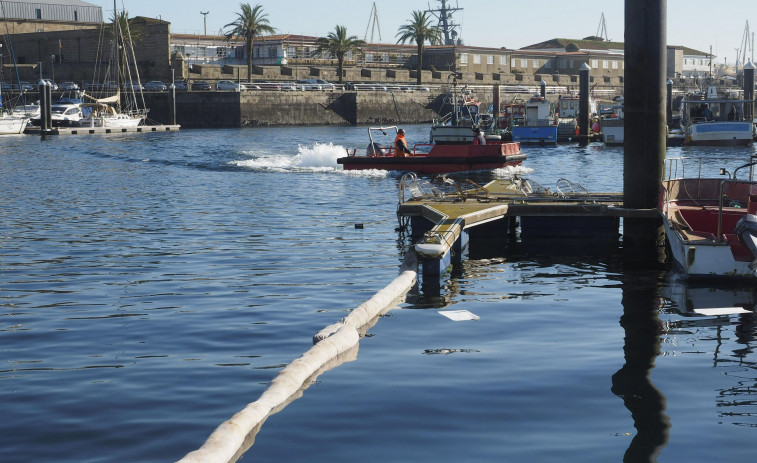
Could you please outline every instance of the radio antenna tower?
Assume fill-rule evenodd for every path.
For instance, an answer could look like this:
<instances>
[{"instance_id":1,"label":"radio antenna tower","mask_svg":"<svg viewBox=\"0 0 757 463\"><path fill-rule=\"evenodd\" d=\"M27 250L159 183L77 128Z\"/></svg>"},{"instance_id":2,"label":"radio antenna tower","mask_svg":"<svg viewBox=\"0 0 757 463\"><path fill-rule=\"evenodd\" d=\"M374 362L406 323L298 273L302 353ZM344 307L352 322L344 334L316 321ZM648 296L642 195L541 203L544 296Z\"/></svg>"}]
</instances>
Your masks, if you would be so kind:
<instances>
[{"instance_id":1,"label":"radio antenna tower","mask_svg":"<svg viewBox=\"0 0 757 463\"><path fill-rule=\"evenodd\" d=\"M431 9L430 4L428 10L426 10L438 19L438 24L437 28L441 30L444 38L444 45L454 45L460 42L456 39L459 35L458 31L456 30L460 25L454 22L451 15L455 12L464 10L456 5L454 8L447 6L447 0L437 0L441 4L441 8L435 9Z\"/></svg>"},{"instance_id":2,"label":"radio antenna tower","mask_svg":"<svg viewBox=\"0 0 757 463\"><path fill-rule=\"evenodd\" d=\"M610 41L607 34L607 30L605 16L603 12L601 15L600 21L596 35L596 36L604 39L604 40L608 42Z\"/></svg>"},{"instance_id":3,"label":"radio antenna tower","mask_svg":"<svg viewBox=\"0 0 757 463\"><path fill-rule=\"evenodd\" d=\"M364 41L368 41L368 29L371 28L371 36L370 43L374 43L374 34L378 29L379 40L382 40L380 29L379 19L376 4L374 1L365 34Z\"/></svg>"}]
</instances>

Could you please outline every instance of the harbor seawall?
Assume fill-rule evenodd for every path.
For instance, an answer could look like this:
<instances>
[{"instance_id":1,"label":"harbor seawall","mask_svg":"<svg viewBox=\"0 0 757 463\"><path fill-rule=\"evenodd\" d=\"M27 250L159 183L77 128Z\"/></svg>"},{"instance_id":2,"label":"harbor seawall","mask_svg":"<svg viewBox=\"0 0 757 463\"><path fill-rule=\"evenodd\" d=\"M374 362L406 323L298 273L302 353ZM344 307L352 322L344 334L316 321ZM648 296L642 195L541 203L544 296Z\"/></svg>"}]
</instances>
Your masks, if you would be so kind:
<instances>
[{"instance_id":1,"label":"harbor seawall","mask_svg":"<svg viewBox=\"0 0 757 463\"><path fill-rule=\"evenodd\" d=\"M283 92L277 91L213 92L183 92L176 95L177 123L186 128L203 128L312 125L360 125L405 123L405 124L429 122L444 112L443 95L432 92ZM167 93L145 94L146 106L150 108L149 119L162 124L171 124L171 96Z\"/></svg>"}]
</instances>

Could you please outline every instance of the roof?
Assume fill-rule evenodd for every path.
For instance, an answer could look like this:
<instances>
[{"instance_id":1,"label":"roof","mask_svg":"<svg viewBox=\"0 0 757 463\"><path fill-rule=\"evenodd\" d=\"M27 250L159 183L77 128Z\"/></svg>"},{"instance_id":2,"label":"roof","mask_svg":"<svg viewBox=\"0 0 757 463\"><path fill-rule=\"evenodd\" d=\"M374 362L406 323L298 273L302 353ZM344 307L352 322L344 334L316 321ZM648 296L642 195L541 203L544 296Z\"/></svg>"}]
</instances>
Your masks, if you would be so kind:
<instances>
[{"instance_id":1,"label":"roof","mask_svg":"<svg viewBox=\"0 0 757 463\"><path fill-rule=\"evenodd\" d=\"M555 38L550 40L521 48L521 50L539 50L561 48L565 49L570 44L575 44L581 50L624 50L625 46L624 42L617 42L601 40L597 40L593 38L579 39ZM709 53L704 52L682 46L669 46L676 48L681 49L685 55L694 55L709 56Z\"/></svg>"},{"instance_id":2,"label":"roof","mask_svg":"<svg viewBox=\"0 0 757 463\"><path fill-rule=\"evenodd\" d=\"M0 3L19 3L32 4L55 5L82 6L100 8L100 6L90 3L79 0L16 0L0 0Z\"/></svg>"},{"instance_id":3,"label":"roof","mask_svg":"<svg viewBox=\"0 0 757 463\"><path fill-rule=\"evenodd\" d=\"M550 49L561 48L565 49L569 44L574 44L581 50L587 49L598 50L624 50L624 43L600 40L578 39L555 38L547 41L521 48L521 50L531 50Z\"/></svg>"}]
</instances>

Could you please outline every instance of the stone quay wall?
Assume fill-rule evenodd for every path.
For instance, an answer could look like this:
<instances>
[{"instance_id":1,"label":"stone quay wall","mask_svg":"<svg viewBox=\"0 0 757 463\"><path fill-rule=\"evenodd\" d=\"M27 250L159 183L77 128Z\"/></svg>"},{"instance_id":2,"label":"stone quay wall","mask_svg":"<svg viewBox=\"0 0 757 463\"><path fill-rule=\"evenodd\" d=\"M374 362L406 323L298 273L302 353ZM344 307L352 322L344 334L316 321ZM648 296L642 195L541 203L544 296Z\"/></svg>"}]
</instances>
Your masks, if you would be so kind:
<instances>
[{"instance_id":1,"label":"stone quay wall","mask_svg":"<svg viewBox=\"0 0 757 463\"><path fill-rule=\"evenodd\" d=\"M449 106L444 104L446 93L422 92L361 92L347 91L325 92L290 92L268 91L234 92L193 92L176 93L176 122L186 128L250 127L263 126L334 125L365 125L426 123L449 111ZM145 94L145 102L150 111L149 118L156 123L171 124L172 104L171 94L165 92Z\"/></svg>"}]
</instances>

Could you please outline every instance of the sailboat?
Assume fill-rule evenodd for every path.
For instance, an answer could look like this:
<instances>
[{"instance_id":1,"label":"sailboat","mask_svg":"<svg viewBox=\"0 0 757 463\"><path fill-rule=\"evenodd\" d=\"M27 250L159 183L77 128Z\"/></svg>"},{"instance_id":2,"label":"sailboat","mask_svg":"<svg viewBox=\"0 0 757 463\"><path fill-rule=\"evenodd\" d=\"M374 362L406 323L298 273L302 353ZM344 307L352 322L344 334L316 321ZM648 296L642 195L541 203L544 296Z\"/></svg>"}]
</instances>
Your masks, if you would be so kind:
<instances>
[{"instance_id":1,"label":"sailboat","mask_svg":"<svg viewBox=\"0 0 757 463\"><path fill-rule=\"evenodd\" d=\"M102 98L93 98L88 95L84 95L90 102L81 104L81 109L84 116L80 121L80 125L84 127L104 127L121 128L136 127L144 124L147 118L148 109L144 107L144 99L141 93L142 85L136 85L132 83L139 83L139 76L133 44L130 34L128 18L125 11L119 15L116 5L116 1L114 0L113 35L109 73L115 76L115 95ZM120 50L124 51L123 73L122 74ZM124 82L125 93L123 102L120 82ZM131 74L132 67L136 75L134 81ZM140 109L138 104L140 100L142 104Z\"/></svg>"}]
</instances>

